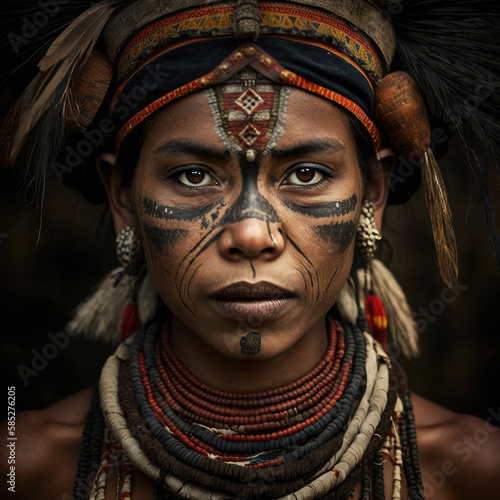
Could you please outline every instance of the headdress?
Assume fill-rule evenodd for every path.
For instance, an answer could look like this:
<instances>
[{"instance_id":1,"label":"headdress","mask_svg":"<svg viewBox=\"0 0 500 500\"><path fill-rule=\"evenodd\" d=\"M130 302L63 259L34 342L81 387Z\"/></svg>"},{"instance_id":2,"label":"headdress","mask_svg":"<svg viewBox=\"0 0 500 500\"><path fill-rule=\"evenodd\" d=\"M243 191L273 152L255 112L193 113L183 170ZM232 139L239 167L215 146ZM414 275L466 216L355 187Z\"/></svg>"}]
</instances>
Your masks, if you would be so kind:
<instances>
[{"instance_id":1,"label":"headdress","mask_svg":"<svg viewBox=\"0 0 500 500\"><path fill-rule=\"evenodd\" d=\"M498 160L500 132L499 118L500 51L495 34L500 21L500 4L491 1L445 0L355 0L306 0L269 2L252 0L229 1L177 0L158 2L151 0L103 0L96 3L69 2L57 12L64 24L55 30L53 21L39 27L35 38L43 43L38 75L26 89L7 118L2 129L3 162L12 165L23 145L30 145L29 165L36 165L34 175L42 190L47 169L53 166L62 182L81 191L91 201L102 201L103 192L91 162L107 138L116 146L116 152L126 156L127 147L146 119L171 101L195 91L220 85L245 68L252 68L274 82L310 91L340 105L359 120L377 152L387 143L400 155L391 183L389 204L407 201L423 178L443 279L450 285L457 274L457 254L449 206L441 175L432 151L440 154L452 132L463 135L466 124L471 126L494 161ZM487 159L470 150L470 164L479 171L478 186L484 198L486 214L497 260L500 265L500 243L489 204ZM8 2L3 6L11 10L10 43L14 44L23 58L28 50L33 51L34 39L19 40L13 28L29 10L18 10ZM58 36L50 43L50 32ZM48 20L57 15L46 12Z\"/></svg>"}]
</instances>

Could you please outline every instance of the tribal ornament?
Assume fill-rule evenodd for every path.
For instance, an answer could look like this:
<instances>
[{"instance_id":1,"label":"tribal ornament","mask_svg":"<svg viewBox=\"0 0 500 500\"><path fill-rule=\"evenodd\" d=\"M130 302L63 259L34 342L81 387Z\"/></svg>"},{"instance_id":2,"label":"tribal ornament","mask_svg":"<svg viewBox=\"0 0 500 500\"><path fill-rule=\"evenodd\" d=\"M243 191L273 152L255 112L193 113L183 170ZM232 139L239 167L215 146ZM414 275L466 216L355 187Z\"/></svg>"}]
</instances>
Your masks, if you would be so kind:
<instances>
[{"instance_id":1,"label":"tribal ornament","mask_svg":"<svg viewBox=\"0 0 500 500\"><path fill-rule=\"evenodd\" d=\"M207 91L207 96L216 127L217 133L225 145L232 152L236 154L244 148L252 148L266 155L274 147L283 133L287 109L288 97L290 92L289 88L275 84L250 67L246 67L223 84Z\"/></svg>"},{"instance_id":2,"label":"tribal ornament","mask_svg":"<svg viewBox=\"0 0 500 500\"><path fill-rule=\"evenodd\" d=\"M378 243L382 238L375 223L374 216L373 203L367 200L364 200L357 228L356 243L366 263L368 263L374 258Z\"/></svg>"},{"instance_id":3,"label":"tribal ornament","mask_svg":"<svg viewBox=\"0 0 500 500\"><path fill-rule=\"evenodd\" d=\"M144 262L144 256L141 237L135 227L127 226L121 230L116 239L116 249L117 257L125 273L131 276L136 276Z\"/></svg>"},{"instance_id":4,"label":"tribal ornament","mask_svg":"<svg viewBox=\"0 0 500 500\"><path fill-rule=\"evenodd\" d=\"M374 218L373 202L364 200L357 228L357 235L356 240L357 246L365 262L365 313L373 337L387 349L387 317L380 298L373 292L372 283L372 262L375 256L375 252L377 248L377 243L381 240L381 236L377 228Z\"/></svg>"}]
</instances>

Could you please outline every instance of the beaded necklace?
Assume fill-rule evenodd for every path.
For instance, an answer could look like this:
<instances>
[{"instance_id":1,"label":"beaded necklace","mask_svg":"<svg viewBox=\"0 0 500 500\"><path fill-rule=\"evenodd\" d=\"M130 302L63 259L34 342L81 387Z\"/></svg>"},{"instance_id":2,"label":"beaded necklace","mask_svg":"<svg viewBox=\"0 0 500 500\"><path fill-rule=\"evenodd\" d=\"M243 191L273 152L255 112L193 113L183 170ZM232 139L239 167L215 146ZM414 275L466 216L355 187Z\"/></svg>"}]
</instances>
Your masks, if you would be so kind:
<instances>
[{"instance_id":1,"label":"beaded necklace","mask_svg":"<svg viewBox=\"0 0 500 500\"><path fill-rule=\"evenodd\" d=\"M104 499L106 472L112 462L121 471L116 498L130 498L132 480L130 463L156 483L156 498L187 498L218 500L233 498L291 498L295 499L330 498L347 498L361 479L364 498L386 498L381 462L389 458L393 463L393 499L400 498L401 472L404 467L412 499L421 498L421 482L415 445L407 460L403 460L402 440L407 449L414 436L407 424L408 404L405 410L397 392L397 376L387 356L378 343L351 324L341 326L335 319L327 318L328 348L322 359L308 374L286 386L253 393L233 393L216 390L196 379L179 361L170 347L168 322L148 324L133 338L121 344L103 368L100 385L101 406L106 418L106 434L99 468L93 468L94 480L90 497L80 496L74 498ZM79 476L91 473L92 467L82 467Z\"/></svg>"}]
</instances>

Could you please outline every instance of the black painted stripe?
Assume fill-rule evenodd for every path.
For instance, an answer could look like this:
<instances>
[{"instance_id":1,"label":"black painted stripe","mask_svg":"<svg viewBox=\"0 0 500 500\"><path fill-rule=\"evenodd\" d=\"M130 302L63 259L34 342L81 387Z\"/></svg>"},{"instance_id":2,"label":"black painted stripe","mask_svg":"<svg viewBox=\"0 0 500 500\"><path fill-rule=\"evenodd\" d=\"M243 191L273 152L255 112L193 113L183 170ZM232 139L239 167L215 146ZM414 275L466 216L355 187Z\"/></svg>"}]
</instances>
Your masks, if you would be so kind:
<instances>
[{"instance_id":1,"label":"black painted stripe","mask_svg":"<svg viewBox=\"0 0 500 500\"><path fill-rule=\"evenodd\" d=\"M167 229L159 228L155 226L148 225L147 223L144 223L145 232L148 237L158 249L162 250L164 246L171 246L176 244L179 239L187 235L189 231L182 229Z\"/></svg>"},{"instance_id":2,"label":"black painted stripe","mask_svg":"<svg viewBox=\"0 0 500 500\"><path fill-rule=\"evenodd\" d=\"M219 202L218 200L204 206L195 208L177 207L162 205L146 197L143 200L144 214L160 219L190 221L199 218L207 214Z\"/></svg>"},{"instance_id":3,"label":"black painted stripe","mask_svg":"<svg viewBox=\"0 0 500 500\"><path fill-rule=\"evenodd\" d=\"M292 210L301 214L316 218L335 217L339 217L353 212L356 208L358 201L357 195L353 194L350 198L340 201L327 202L313 205L302 205L294 203L288 200L282 200L283 204Z\"/></svg>"}]
</instances>

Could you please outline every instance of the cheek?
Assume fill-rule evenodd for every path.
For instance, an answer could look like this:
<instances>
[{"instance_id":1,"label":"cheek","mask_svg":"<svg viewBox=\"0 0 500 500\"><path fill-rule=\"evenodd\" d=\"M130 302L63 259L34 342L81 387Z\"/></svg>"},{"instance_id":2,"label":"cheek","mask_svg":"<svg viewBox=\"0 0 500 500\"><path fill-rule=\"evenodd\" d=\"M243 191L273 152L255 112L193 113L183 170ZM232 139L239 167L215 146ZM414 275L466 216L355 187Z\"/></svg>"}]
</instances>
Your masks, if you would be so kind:
<instances>
[{"instance_id":1,"label":"cheek","mask_svg":"<svg viewBox=\"0 0 500 500\"><path fill-rule=\"evenodd\" d=\"M147 268L154 281L157 288L163 299L165 299L164 294L176 288L173 285L175 281L175 270L177 269L182 258L182 249L187 238L187 234L173 236L175 230L167 230L160 228L152 227L148 230L148 225L144 224L144 248Z\"/></svg>"},{"instance_id":2,"label":"cheek","mask_svg":"<svg viewBox=\"0 0 500 500\"><path fill-rule=\"evenodd\" d=\"M322 242L328 245L332 253L345 252L353 240L356 232L356 227L354 221L351 220L346 222L332 222L328 224L314 226L314 230Z\"/></svg>"},{"instance_id":3,"label":"cheek","mask_svg":"<svg viewBox=\"0 0 500 500\"><path fill-rule=\"evenodd\" d=\"M214 241L221 230L220 224L230 205L223 199L216 199L200 206L178 207L171 204L167 205L162 201L172 197L152 189L143 194L138 204L139 210L139 221L144 244L147 267L164 302L171 308L181 307L196 316L197 308L194 300L196 293L196 276L199 270L212 255Z\"/></svg>"},{"instance_id":4,"label":"cheek","mask_svg":"<svg viewBox=\"0 0 500 500\"><path fill-rule=\"evenodd\" d=\"M361 192L357 191L357 194L348 196L344 199L340 198L336 201L304 207L290 206L281 211L284 231L289 241L296 270L303 275L306 291L307 300L311 307L322 307L328 309L332 306L349 275L352 265L357 221L359 216L359 207L358 196Z\"/></svg>"}]
</instances>

